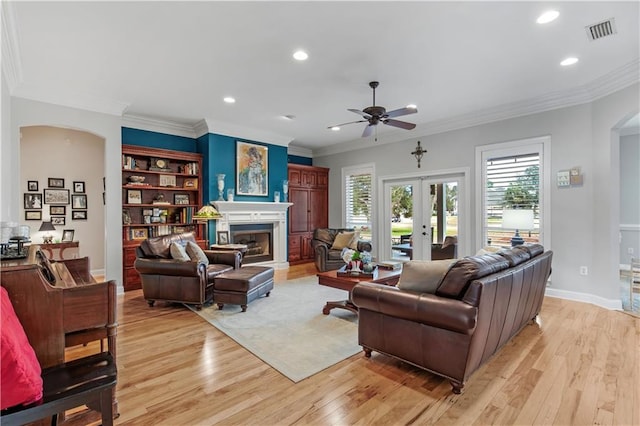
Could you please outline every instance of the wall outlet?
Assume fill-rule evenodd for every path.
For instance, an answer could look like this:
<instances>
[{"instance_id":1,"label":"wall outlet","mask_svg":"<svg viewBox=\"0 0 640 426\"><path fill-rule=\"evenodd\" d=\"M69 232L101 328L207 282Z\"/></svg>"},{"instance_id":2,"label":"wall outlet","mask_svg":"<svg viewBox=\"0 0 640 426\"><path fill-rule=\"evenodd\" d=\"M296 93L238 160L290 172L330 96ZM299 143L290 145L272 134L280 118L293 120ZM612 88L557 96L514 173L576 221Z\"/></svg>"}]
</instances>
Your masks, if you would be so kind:
<instances>
[{"instance_id":1,"label":"wall outlet","mask_svg":"<svg viewBox=\"0 0 640 426\"><path fill-rule=\"evenodd\" d=\"M588 270L587 266L580 266L580 275L587 276L588 274Z\"/></svg>"},{"instance_id":2,"label":"wall outlet","mask_svg":"<svg viewBox=\"0 0 640 426\"><path fill-rule=\"evenodd\" d=\"M634 253L634 249L633 247L629 247L627 251L627 252L629 255L633 255Z\"/></svg>"}]
</instances>

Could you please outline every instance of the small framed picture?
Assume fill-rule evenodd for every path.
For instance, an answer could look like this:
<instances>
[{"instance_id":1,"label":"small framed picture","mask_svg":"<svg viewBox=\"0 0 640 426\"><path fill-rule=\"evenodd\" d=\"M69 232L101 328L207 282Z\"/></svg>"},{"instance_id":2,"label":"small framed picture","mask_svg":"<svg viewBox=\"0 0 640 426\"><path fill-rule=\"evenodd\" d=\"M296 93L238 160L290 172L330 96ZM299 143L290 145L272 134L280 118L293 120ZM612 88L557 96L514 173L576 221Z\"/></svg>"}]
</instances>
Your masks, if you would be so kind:
<instances>
[{"instance_id":1,"label":"small framed picture","mask_svg":"<svg viewBox=\"0 0 640 426\"><path fill-rule=\"evenodd\" d=\"M65 186L65 180L62 178L48 178L48 187L51 188L64 188Z\"/></svg>"},{"instance_id":2,"label":"small framed picture","mask_svg":"<svg viewBox=\"0 0 640 426\"><path fill-rule=\"evenodd\" d=\"M44 189L44 204L56 204L69 205L69 189Z\"/></svg>"},{"instance_id":3,"label":"small framed picture","mask_svg":"<svg viewBox=\"0 0 640 426\"><path fill-rule=\"evenodd\" d=\"M50 215L66 215L66 206L50 206Z\"/></svg>"},{"instance_id":4,"label":"small framed picture","mask_svg":"<svg viewBox=\"0 0 640 426\"><path fill-rule=\"evenodd\" d=\"M148 238L148 232L146 228L133 228L132 231L132 239L135 240L143 240Z\"/></svg>"},{"instance_id":5,"label":"small framed picture","mask_svg":"<svg viewBox=\"0 0 640 426\"><path fill-rule=\"evenodd\" d=\"M55 226L64 226L66 223L66 217L64 216L51 216L51 223Z\"/></svg>"},{"instance_id":6,"label":"small framed picture","mask_svg":"<svg viewBox=\"0 0 640 426\"><path fill-rule=\"evenodd\" d=\"M183 182L183 187L186 188L197 189L198 187L198 180L194 178L185 178Z\"/></svg>"},{"instance_id":7,"label":"small framed picture","mask_svg":"<svg viewBox=\"0 0 640 426\"><path fill-rule=\"evenodd\" d=\"M187 194L174 194L174 204L179 205L188 205L189 203L189 195Z\"/></svg>"},{"instance_id":8,"label":"small framed picture","mask_svg":"<svg viewBox=\"0 0 640 426\"><path fill-rule=\"evenodd\" d=\"M38 193L31 194L29 193L24 193L24 208L25 210L30 209L41 209L42 207L42 194Z\"/></svg>"},{"instance_id":9,"label":"small framed picture","mask_svg":"<svg viewBox=\"0 0 640 426\"><path fill-rule=\"evenodd\" d=\"M229 244L229 231L217 231L217 243L221 245L224 245Z\"/></svg>"},{"instance_id":10,"label":"small framed picture","mask_svg":"<svg viewBox=\"0 0 640 426\"><path fill-rule=\"evenodd\" d=\"M28 181L27 186L27 190L30 191L38 191L39 184L38 181Z\"/></svg>"},{"instance_id":11,"label":"small framed picture","mask_svg":"<svg viewBox=\"0 0 640 426\"><path fill-rule=\"evenodd\" d=\"M87 211L85 210L72 210L72 220L87 220Z\"/></svg>"},{"instance_id":12,"label":"small framed picture","mask_svg":"<svg viewBox=\"0 0 640 426\"><path fill-rule=\"evenodd\" d=\"M73 184L74 193L85 193L85 182L83 181L74 181Z\"/></svg>"},{"instance_id":13,"label":"small framed picture","mask_svg":"<svg viewBox=\"0 0 640 426\"><path fill-rule=\"evenodd\" d=\"M38 210L39 211L25 211L25 220L36 220L41 221L42 219L42 211Z\"/></svg>"},{"instance_id":14,"label":"small framed picture","mask_svg":"<svg viewBox=\"0 0 640 426\"><path fill-rule=\"evenodd\" d=\"M142 194L141 190L128 190L127 193L127 203L130 204L142 204Z\"/></svg>"},{"instance_id":15,"label":"small framed picture","mask_svg":"<svg viewBox=\"0 0 640 426\"><path fill-rule=\"evenodd\" d=\"M66 229L63 231L62 240L60 241L65 242L73 242L74 236L74 230L72 229Z\"/></svg>"},{"instance_id":16,"label":"small framed picture","mask_svg":"<svg viewBox=\"0 0 640 426\"><path fill-rule=\"evenodd\" d=\"M86 209L87 207L87 196L83 194L84 195L77 195L75 194L71 196L72 202L72 208L75 209Z\"/></svg>"},{"instance_id":17,"label":"small framed picture","mask_svg":"<svg viewBox=\"0 0 640 426\"><path fill-rule=\"evenodd\" d=\"M176 185L176 176L174 175L159 175L159 186L162 187L175 187Z\"/></svg>"},{"instance_id":18,"label":"small framed picture","mask_svg":"<svg viewBox=\"0 0 640 426\"><path fill-rule=\"evenodd\" d=\"M155 210L151 209L143 209L143 216L151 216L155 213L152 212Z\"/></svg>"}]
</instances>

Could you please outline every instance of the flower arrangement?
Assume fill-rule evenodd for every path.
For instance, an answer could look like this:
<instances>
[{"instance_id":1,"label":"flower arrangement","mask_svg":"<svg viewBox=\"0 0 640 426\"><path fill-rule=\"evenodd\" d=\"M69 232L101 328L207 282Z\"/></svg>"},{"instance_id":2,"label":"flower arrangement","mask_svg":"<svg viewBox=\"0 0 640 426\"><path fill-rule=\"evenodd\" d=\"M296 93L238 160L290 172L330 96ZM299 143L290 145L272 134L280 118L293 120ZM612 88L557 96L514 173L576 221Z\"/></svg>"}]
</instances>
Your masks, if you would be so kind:
<instances>
[{"instance_id":1,"label":"flower arrangement","mask_svg":"<svg viewBox=\"0 0 640 426\"><path fill-rule=\"evenodd\" d=\"M344 248L341 253L341 257L347 265L347 269L355 272L363 270L363 266L370 265L372 260L372 257L370 253L365 251L362 252L348 248Z\"/></svg>"}]
</instances>

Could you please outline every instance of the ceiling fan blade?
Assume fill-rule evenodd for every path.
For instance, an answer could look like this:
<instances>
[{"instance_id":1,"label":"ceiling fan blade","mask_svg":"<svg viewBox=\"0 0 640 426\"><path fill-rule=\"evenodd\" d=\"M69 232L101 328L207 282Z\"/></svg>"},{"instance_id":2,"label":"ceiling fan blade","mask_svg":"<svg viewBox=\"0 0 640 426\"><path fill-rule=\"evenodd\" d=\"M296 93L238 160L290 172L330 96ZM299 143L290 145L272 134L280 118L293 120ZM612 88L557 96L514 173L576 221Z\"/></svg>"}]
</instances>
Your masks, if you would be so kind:
<instances>
[{"instance_id":1,"label":"ceiling fan blade","mask_svg":"<svg viewBox=\"0 0 640 426\"><path fill-rule=\"evenodd\" d=\"M410 114L417 113L417 108L408 108L404 107L406 108L402 108L391 111L386 113L385 116L390 118L392 117L396 117Z\"/></svg>"},{"instance_id":2,"label":"ceiling fan blade","mask_svg":"<svg viewBox=\"0 0 640 426\"><path fill-rule=\"evenodd\" d=\"M383 119L383 123L394 127L402 128L408 130L414 129L416 126L415 124L402 121L398 120L389 119L385 119L384 121Z\"/></svg>"},{"instance_id":3,"label":"ceiling fan blade","mask_svg":"<svg viewBox=\"0 0 640 426\"><path fill-rule=\"evenodd\" d=\"M348 109L348 111L350 111L362 116L362 117L367 118L367 119L371 117L371 115L359 110L355 109Z\"/></svg>"},{"instance_id":4,"label":"ceiling fan blade","mask_svg":"<svg viewBox=\"0 0 640 426\"><path fill-rule=\"evenodd\" d=\"M368 120L356 120L358 121L353 121L339 124L331 126L326 127L329 129L330 129L334 127L340 127L345 125L357 123L368 122Z\"/></svg>"},{"instance_id":5,"label":"ceiling fan blade","mask_svg":"<svg viewBox=\"0 0 640 426\"><path fill-rule=\"evenodd\" d=\"M362 137L365 138L371 135L373 131L376 126L370 124L366 126L362 134Z\"/></svg>"}]
</instances>

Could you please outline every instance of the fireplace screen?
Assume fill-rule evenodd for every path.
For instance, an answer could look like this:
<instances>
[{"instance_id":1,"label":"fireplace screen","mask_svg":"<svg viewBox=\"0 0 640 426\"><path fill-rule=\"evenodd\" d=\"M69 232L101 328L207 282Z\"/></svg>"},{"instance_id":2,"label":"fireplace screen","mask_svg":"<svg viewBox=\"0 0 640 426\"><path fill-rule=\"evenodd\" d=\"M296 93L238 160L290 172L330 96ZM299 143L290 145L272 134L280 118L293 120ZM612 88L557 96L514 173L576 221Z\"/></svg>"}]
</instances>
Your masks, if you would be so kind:
<instances>
[{"instance_id":1,"label":"fireplace screen","mask_svg":"<svg viewBox=\"0 0 640 426\"><path fill-rule=\"evenodd\" d=\"M248 248L243 258L243 264L269 261L273 261L273 256L272 247L273 243L272 238L273 228L273 224L253 224L249 225L230 225L230 242L234 244L245 244Z\"/></svg>"}]
</instances>

